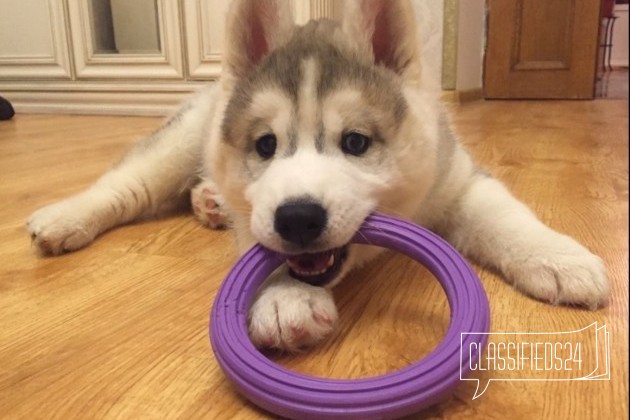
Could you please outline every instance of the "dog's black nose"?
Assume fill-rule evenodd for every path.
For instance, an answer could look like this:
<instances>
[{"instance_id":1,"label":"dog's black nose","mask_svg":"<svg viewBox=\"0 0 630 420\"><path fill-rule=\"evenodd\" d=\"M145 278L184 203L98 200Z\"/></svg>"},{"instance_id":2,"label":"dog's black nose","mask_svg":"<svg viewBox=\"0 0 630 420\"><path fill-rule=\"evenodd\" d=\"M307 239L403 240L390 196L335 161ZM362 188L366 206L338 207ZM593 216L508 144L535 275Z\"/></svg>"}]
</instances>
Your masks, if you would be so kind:
<instances>
[{"instance_id":1,"label":"dog's black nose","mask_svg":"<svg viewBox=\"0 0 630 420\"><path fill-rule=\"evenodd\" d=\"M311 202L296 202L282 205L276 209L275 216L274 227L276 231L281 237L287 241L297 245L304 246L308 245L321 235L326 226L327 220L327 212L321 205Z\"/></svg>"}]
</instances>

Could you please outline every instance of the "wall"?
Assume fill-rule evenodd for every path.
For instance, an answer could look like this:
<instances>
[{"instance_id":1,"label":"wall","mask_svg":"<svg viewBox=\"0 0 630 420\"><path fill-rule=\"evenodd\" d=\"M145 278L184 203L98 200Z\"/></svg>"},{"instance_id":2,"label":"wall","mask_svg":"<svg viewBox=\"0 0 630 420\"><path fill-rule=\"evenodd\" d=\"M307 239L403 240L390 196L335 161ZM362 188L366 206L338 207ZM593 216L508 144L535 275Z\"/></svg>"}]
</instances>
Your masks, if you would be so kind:
<instances>
[{"instance_id":1,"label":"wall","mask_svg":"<svg viewBox=\"0 0 630 420\"><path fill-rule=\"evenodd\" d=\"M423 85L432 89L439 90L441 85L442 61L443 39L443 24L444 2L435 0L412 0L418 21L418 37L421 47Z\"/></svg>"},{"instance_id":2,"label":"wall","mask_svg":"<svg viewBox=\"0 0 630 420\"><path fill-rule=\"evenodd\" d=\"M442 86L444 90L476 94L482 87L486 31L486 0L443 0L444 7L443 26L443 49Z\"/></svg>"},{"instance_id":3,"label":"wall","mask_svg":"<svg viewBox=\"0 0 630 420\"><path fill-rule=\"evenodd\" d=\"M611 57L611 65L615 67L628 67L629 63L628 54L629 45L628 41L629 37L629 30L628 5L616 5L614 14L620 18L616 19L613 36L613 45Z\"/></svg>"},{"instance_id":4,"label":"wall","mask_svg":"<svg viewBox=\"0 0 630 420\"><path fill-rule=\"evenodd\" d=\"M486 9L485 0L459 0L457 47L457 67L456 90L460 91L469 91L482 88L483 67L484 51L486 31Z\"/></svg>"}]
</instances>

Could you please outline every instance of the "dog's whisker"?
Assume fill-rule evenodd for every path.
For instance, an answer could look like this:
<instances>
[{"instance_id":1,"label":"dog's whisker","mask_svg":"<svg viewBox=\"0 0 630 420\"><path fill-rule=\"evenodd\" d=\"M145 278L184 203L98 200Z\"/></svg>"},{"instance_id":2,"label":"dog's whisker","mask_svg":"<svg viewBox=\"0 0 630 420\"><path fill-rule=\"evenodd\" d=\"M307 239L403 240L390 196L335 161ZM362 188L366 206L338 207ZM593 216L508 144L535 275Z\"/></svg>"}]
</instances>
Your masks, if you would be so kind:
<instances>
[{"instance_id":1,"label":"dog's whisker","mask_svg":"<svg viewBox=\"0 0 630 420\"><path fill-rule=\"evenodd\" d=\"M365 243L365 244L370 245L374 245L361 231L357 231L358 235L359 235L364 239Z\"/></svg>"},{"instance_id":2,"label":"dog's whisker","mask_svg":"<svg viewBox=\"0 0 630 420\"><path fill-rule=\"evenodd\" d=\"M399 211L391 207L384 205L380 205L377 207L377 211L394 216L404 219L408 219L409 217L403 214Z\"/></svg>"}]
</instances>

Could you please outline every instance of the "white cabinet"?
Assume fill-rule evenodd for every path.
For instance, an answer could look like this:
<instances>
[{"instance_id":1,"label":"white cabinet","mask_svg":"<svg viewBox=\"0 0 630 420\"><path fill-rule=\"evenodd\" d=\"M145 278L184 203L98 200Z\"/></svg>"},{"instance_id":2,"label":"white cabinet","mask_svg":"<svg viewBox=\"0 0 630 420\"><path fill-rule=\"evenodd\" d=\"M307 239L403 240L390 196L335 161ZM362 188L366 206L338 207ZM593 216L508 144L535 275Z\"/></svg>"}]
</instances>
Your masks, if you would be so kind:
<instances>
[{"instance_id":1,"label":"white cabinet","mask_svg":"<svg viewBox=\"0 0 630 420\"><path fill-rule=\"evenodd\" d=\"M231 0L0 0L0 94L11 101L18 112L52 112L137 115L162 115L168 113L186 96L201 85L220 76L225 16ZM291 0L297 23L304 23L311 18L334 17L338 12L343 0Z\"/></svg>"}]
</instances>

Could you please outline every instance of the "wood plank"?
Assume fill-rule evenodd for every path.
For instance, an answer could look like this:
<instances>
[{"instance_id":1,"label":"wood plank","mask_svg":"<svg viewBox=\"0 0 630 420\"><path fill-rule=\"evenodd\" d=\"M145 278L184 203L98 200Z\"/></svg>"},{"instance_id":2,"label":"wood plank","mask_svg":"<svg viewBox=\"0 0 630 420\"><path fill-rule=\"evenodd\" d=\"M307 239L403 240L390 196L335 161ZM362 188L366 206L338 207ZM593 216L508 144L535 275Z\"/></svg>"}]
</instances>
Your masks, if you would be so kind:
<instances>
[{"instance_id":1,"label":"wood plank","mask_svg":"<svg viewBox=\"0 0 630 420\"><path fill-rule=\"evenodd\" d=\"M135 224L109 232L82 251L56 258L37 258L22 225L32 210L87 186L139 137L159 127L159 119L143 118L18 115L14 121L0 123L0 260L0 419L45 419L138 418L173 419L222 418L257 419L271 416L258 410L236 394L216 364L207 337L208 315L215 293L235 258L230 233L204 230L189 214ZM628 142L626 101L596 101L592 102L475 102L454 108L454 117L468 147L480 162L501 179L549 225L574 236L604 258L614 288L610 307L594 312L573 308L549 306L522 296L489 271L476 267L490 297L493 331L563 331L584 327L595 321L607 325L611 335L611 381L551 382L493 382L485 395L473 402L474 383L462 383L453 397L418 417L499 419L509 412L512 419L557 418L592 419L604 413L607 418L627 418L628 402ZM449 312L443 293L423 267L401 256L389 254L352 275L334 291L341 315L340 327L330 339L317 348L295 355L270 355L281 364L305 373L338 378L353 378L376 375L403 367L427 354L438 343L448 326Z\"/></svg>"}]
</instances>

